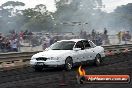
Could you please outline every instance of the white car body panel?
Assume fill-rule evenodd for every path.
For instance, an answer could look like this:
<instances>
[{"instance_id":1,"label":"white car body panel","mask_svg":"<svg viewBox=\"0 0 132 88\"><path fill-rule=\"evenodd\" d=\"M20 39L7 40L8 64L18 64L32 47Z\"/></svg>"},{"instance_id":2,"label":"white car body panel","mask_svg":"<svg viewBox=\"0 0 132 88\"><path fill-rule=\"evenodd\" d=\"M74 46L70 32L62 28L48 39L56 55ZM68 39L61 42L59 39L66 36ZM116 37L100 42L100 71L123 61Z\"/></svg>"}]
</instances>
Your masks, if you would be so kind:
<instances>
[{"instance_id":1,"label":"white car body panel","mask_svg":"<svg viewBox=\"0 0 132 88\"><path fill-rule=\"evenodd\" d=\"M52 67L53 65L53 67L59 65L64 65L65 63L66 58L68 57L72 57L73 61L73 63L85 61L90 60L94 60L97 54L99 54L102 56L100 57L105 57L104 50L104 48L100 46L95 46L94 48L90 48L82 50L74 51L76 50L54 50L46 49L45 51L37 53L38 54L33 55L30 61L30 64L34 66L37 64L35 63L41 62L45 64L43 65L48 65ZM85 39L73 39L71 40L61 40L64 41L72 41L77 42ZM45 61L41 60L36 60L36 58L40 58L40 57L49 58ZM62 41L57 41L60 42ZM52 58L54 59L49 59ZM60 59L55 59L58 58Z\"/></svg>"}]
</instances>

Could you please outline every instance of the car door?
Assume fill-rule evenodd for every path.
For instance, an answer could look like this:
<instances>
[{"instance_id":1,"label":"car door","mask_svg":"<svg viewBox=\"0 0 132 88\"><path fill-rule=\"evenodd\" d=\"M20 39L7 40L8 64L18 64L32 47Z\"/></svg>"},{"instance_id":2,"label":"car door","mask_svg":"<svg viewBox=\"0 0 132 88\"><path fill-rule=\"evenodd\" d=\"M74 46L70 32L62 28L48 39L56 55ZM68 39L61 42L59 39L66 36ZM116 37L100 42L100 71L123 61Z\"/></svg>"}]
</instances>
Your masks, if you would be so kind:
<instances>
[{"instance_id":1,"label":"car door","mask_svg":"<svg viewBox=\"0 0 132 88\"><path fill-rule=\"evenodd\" d=\"M78 51L74 51L76 52L76 57L78 62L80 62L85 61L85 57L84 52L85 52L83 42L82 41L78 41L75 45L74 49L75 48L80 48L82 49Z\"/></svg>"},{"instance_id":2,"label":"car door","mask_svg":"<svg viewBox=\"0 0 132 88\"><path fill-rule=\"evenodd\" d=\"M96 46L92 41L88 41L91 47L92 52L93 51L92 55L92 59L96 59L95 58L97 54L97 51Z\"/></svg>"},{"instance_id":3,"label":"car door","mask_svg":"<svg viewBox=\"0 0 132 88\"><path fill-rule=\"evenodd\" d=\"M94 53L95 53L93 49L91 48L93 48L88 41L89 40L83 40L84 48L85 53L84 51L85 61L89 60L93 60L94 58Z\"/></svg>"}]
</instances>

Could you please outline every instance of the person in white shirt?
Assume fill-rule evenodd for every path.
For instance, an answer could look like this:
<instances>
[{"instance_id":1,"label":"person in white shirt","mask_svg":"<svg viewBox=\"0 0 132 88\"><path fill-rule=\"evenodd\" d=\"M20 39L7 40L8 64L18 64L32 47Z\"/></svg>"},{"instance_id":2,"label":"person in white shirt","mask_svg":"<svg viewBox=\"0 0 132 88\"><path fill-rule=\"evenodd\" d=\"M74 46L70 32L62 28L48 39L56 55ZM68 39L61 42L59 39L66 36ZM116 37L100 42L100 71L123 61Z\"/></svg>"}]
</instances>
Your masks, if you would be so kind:
<instances>
[{"instance_id":1,"label":"person in white shirt","mask_svg":"<svg viewBox=\"0 0 132 88\"><path fill-rule=\"evenodd\" d=\"M11 40L11 45L12 51L17 52L18 52L18 48L17 39L13 39L15 40Z\"/></svg>"}]
</instances>

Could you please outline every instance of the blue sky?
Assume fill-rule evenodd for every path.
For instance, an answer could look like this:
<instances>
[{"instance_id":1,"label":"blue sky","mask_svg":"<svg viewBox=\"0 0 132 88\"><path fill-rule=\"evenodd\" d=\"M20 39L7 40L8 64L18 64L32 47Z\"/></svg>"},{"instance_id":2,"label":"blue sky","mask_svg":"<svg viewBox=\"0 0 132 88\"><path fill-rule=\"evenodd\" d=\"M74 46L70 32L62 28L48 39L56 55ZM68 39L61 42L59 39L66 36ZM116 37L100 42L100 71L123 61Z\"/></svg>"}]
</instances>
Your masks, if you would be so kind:
<instances>
[{"instance_id":1,"label":"blue sky","mask_svg":"<svg viewBox=\"0 0 132 88\"><path fill-rule=\"evenodd\" d=\"M46 5L48 10L51 11L55 11L56 10L54 0L11 0L14 1L20 1L25 3L26 4L26 8L30 7L31 8L38 4L45 4ZM107 12L111 12L118 6L125 5L129 3L132 3L132 0L102 0L104 5L105 5L105 9L104 7L102 10ZM7 1L12 1L10 0L0 0L0 5L6 2Z\"/></svg>"}]
</instances>

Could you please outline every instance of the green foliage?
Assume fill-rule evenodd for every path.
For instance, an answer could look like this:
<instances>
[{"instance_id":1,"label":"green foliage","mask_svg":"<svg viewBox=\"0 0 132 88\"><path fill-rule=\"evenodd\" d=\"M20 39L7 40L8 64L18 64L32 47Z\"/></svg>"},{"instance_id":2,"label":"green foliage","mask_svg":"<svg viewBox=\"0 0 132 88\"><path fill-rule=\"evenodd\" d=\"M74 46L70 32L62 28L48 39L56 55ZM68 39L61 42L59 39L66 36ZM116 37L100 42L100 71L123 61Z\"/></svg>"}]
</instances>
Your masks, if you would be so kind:
<instances>
[{"instance_id":1,"label":"green foliage","mask_svg":"<svg viewBox=\"0 0 132 88\"><path fill-rule=\"evenodd\" d=\"M67 2L65 2L70 0L67 0L60 0L58 3L56 0L56 4L57 10L54 14L54 16L56 24L56 29L58 29L60 31L73 31L75 27L75 29L76 31L80 31L81 27L80 29L80 26L73 27L74 25L75 24L70 24L70 21L71 23L74 22L80 22L85 23L86 21L89 25L89 29L91 28L93 27L91 27L94 21L97 21L98 18L94 19L96 18L92 15L94 14L97 14L97 17L101 11L100 12L99 8L97 8L97 5L100 6L102 5L102 0L71 0L73 2L71 2L67 4ZM69 25L67 24L68 25L62 24L66 22L69 23ZM96 7L97 9L95 9ZM87 28L86 30L88 30Z\"/></svg>"},{"instance_id":2,"label":"green foliage","mask_svg":"<svg viewBox=\"0 0 132 88\"><path fill-rule=\"evenodd\" d=\"M56 0L56 5L57 11L53 13L48 11L45 5L41 4L35 6L35 8L30 8L23 10L16 9L15 7L24 6L26 5L22 2L14 1L9 1L5 3L0 6L0 25L1 29L0 31L11 30L13 29L18 30L31 30L36 31L40 30L61 32L62 31L80 31L81 27L81 25L75 26L77 25L71 24L65 24L63 23L70 22L68 23L81 22L83 23L88 22L87 27L84 28L87 30L95 28L93 29L95 29L107 27L118 28L118 29L126 27L126 28L131 29L132 27L132 4L129 3L129 4L118 7L113 13L106 13L101 11L100 8L102 5L102 0L71 0L71 2L66 2L70 0Z\"/></svg>"},{"instance_id":3,"label":"green foliage","mask_svg":"<svg viewBox=\"0 0 132 88\"><path fill-rule=\"evenodd\" d=\"M45 30L50 31L48 30L52 29L53 24L52 26L53 20L52 21L51 16L52 14L46 10L45 5L44 5L40 4L42 5L37 5L35 8L31 9L27 9L23 11L23 15L25 20L25 25L24 23L23 29L27 29L35 31L41 30Z\"/></svg>"},{"instance_id":4,"label":"green foliage","mask_svg":"<svg viewBox=\"0 0 132 88\"><path fill-rule=\"evenodd\" d=\"M25 6L25 4L21 2L15 1L17 2L13 1L9 1L7 2L3 4L2 3L2 7L11 6L15 7L16 6Z\"/></svg>"},{"instance_id":5,"label":"green foliage","mask_svg":"<svg viewBox=\"0 0 132 88\"><path fill-rule=\"evenodd\" d=\"M5 3L0 6L0 23L1 29L0 31L15 30L31 30L36 31L41 30L45 30L50 31L48 30L54 28L52 27L53 25L53 21L51 17L52 17L52 13L47 10L45 5L42 4L38 5L34 8L29 8L24 10L14 9L16 8L14 7L20 6L24 6L25 4L21 2L9 1ZM13 12L16 15L12 15ZM7 7L9 8L4 8ZM14 11L15 10L15 13Z\"/></svg>"},{"instance_id":6,"label":"green foliage","mask_svg":"<svg viewBox=\"0 0 132 88\"><path fill-rule=\"evenodd\" d=\"M114 21L116 25L114 26L117 28L123 28L127 30L131 30L132 32L132 3L128 3L130 4L120 6L116 8L114 12L109 16L114 17L113 19L116 19Z\"/></svg>"}]
</instances>

